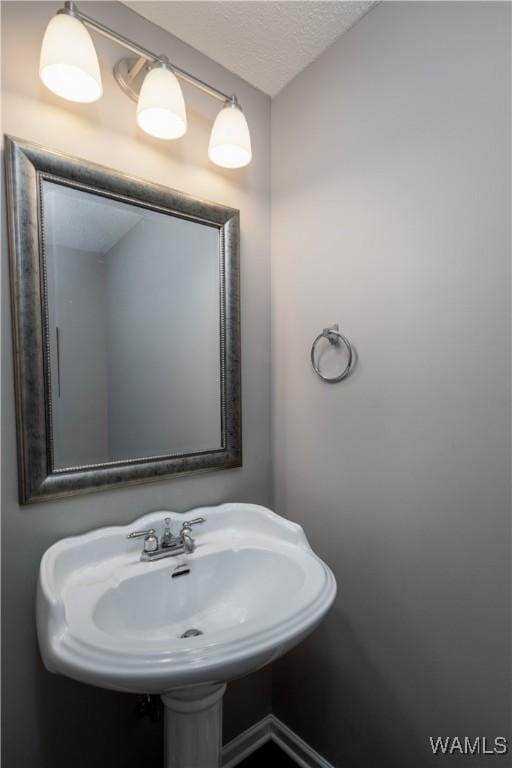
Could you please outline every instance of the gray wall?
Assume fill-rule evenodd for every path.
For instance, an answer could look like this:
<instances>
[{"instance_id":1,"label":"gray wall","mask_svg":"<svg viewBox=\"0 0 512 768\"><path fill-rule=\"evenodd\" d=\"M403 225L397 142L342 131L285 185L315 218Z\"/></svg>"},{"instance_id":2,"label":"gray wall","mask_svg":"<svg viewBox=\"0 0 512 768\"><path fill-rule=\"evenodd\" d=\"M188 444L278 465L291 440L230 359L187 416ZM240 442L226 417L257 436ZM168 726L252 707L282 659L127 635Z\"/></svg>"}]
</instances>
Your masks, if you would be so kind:
<instances>
[{"instance_id":1,"label":"gray wall","mask_svg":"<svg viewBox=\"0 0 512 768\"><path fill-rule=\"evenodd\" d=\"M49 321L52 409L55 465L59 468L109 461L108 406L107 349L105 327L107 313L105 260L101 254L58 245L47 244L48 309ZM57 350L57 327L59 331L59 342Z\"/></svg>"},{"instance_id":2,"label":"gray wall","mask_svg":"<svg viewBox=\"0 0 512 768\"><path fill-rule=\"evenodd\" d=\"M385 3L380 4L294 81L272 103L273 198L272 223L273 395L276 511L304 525L313 546L335 569L340 595L328 618L312 637L274 667L273 711L339 768L430 766L428 735L510 735L510 106L510 5L506 3ZM352 378L333 387L322 383L309 369L310 343L321 329L336 321L357 346L360 364ZM471 766L494 765L496 758L472 758Z\"/></svg>"},{"instance_id":3,"label":"gray wall","mask_svg":"<svg viewBox=\"0 0 512 768\"><path fill-rule=\"evenodd\" d=\"M2 3L2 39L3 131L241 210L242 317L244 466L240 469L216 472L22 508L18 506L11 334L5 232L3 225L2 266L2 352L3 356L2 429L3 707L3 767L8 768L88 768L92 765L131 768L162 765L160 728L138 720L131 714L135 698L85 686L45 673L38 655L34 628L34 593L40 556L57 539L101 525L124 523L149 510L163 508L182 510L201 504L238 500L270 504L269 196L269 99L219 66L119 4L82 2L81 9L154 50L165 52L183 66L226 91L238 93L251 127L254 161L246 170L228 172L211 165L207 159L208 137L218 106L203 95L187 89L189 132L180 142L162 143L141 133L136 126L134 105L116 87L110 69L121 53L111 42L95 37L104 79L104 99L90 106L63 102L44 89L37 76L40 44L46 23L61 4L41 2ZM229 686L225 704L225 735L228 739L266 713L270 706L270 669L260 674Z\"/></svg>"},{"instance_id":4,"label":"gray wall","mask_svg":"<svg viewBox=\"0 0 512 768\"><path fill-rule=\"evenodd\" d=\"M145 210L143 220L132 229L106 254L107 276L109 403L109 432L111 453L114 458L124 458L217 449L221 445L219 328L220 322L219 285L219 234L218 229Z\"/></svg>"}]
</instances>

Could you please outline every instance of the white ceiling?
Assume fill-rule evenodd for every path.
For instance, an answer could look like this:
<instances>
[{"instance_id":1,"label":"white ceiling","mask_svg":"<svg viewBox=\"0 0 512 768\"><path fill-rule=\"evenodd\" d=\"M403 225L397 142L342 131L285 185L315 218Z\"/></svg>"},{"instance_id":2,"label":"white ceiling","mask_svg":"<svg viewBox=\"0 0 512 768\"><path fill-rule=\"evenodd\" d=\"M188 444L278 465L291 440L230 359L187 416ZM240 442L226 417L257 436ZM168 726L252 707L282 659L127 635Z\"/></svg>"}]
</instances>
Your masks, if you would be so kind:
<instances>
[{"instance_id":1,"label":"white ceiling","mask_svg":"<svg viewBox=\"0 0 512 768\"><path fill-rule=\"evenodd\" d=\"M167 1L127 0L125 5L160 26L269 95L274 96L294 77L346 31L376 3L335 0L173 0ZM172 51L166 52L172 60Z\"/></svg>"},{"instance_id":2,"label":"white ceiling","mask_svg":"<svg viewBox=\"0 0 512 768\"><path fill-rule=\"evenodd\" d=\"M70 188L61 186L50 182L45 190L46 230L47 244L66 247L101 254L105 254L140 221L143 217L134 206L89 194Z\"/></svg>"}]
</instances>

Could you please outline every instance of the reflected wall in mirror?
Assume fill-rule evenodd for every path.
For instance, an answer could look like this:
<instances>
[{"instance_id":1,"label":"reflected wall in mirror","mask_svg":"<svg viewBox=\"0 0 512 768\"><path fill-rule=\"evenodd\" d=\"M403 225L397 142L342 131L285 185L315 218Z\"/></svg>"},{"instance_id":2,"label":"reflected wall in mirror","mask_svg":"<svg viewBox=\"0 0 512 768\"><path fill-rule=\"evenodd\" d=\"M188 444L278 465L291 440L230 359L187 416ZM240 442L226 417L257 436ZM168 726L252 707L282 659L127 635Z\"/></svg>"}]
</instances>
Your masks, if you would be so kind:
<instances>
[{"instance_id":1,"label":"reflected wall in mirror","mask_svg":"<svg viewBox=\"0 0 512 768\"><path fill-rule=\"evenodd\" d=\"M180 472L241 465L239 281L239 220L238 211L206 202L16 140L6 139L7 186L10 203L11 268L18 403L18 430L21 501L26 502L113 486L123 482L142 482Z\"/></svg>"}]
</instances>

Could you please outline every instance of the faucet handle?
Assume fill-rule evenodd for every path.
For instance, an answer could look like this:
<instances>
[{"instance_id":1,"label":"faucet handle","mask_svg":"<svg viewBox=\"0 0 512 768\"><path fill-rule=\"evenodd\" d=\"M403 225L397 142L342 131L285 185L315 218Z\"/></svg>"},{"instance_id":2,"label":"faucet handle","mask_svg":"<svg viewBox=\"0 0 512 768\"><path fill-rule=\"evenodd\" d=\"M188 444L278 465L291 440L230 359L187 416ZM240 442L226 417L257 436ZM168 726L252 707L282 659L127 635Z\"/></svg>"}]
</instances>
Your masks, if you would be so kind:
<instances>
[{"instance_id":1,"label":"faucet handle","mask_svg":"<svg viewBox=\"0 0 512 768\"><path fill-rule=\"evenodd\" d=\"M185 521L182 525L180 532L180 538L182 542L184 551L186 554L190 554L194 551L196 546L194 541L191 536L192 526L205 522L207 520L201 517L191 520Z\"/></svg>"},{"instance_id":2,"label":"faucet handle","mask_svg":"<svg viewBox=\"0 0 512 768\"><path fill-rule=\"evenodd\" d=\"M158 539L155 534L155 529L151 528L147 530L131 532L127 537L127 539L144 538L143 548L144 552L155 552L158 548Z\"/></svg>"},{"instance_id":3,"label":"faucet handle","mask_svg":"<svg viewBox=\"0 0 512 768\"><path fill-rule=\"evenodd\" d=\"M192 526L200 524L206 522L206 518L202 517L186 521L183 522L181 529L181 533L185 532L183 531L191 530Z\"/></svg>"},{"instance_id":4,"label":"faucet handle","mask_svg":"<svg viewBox=\"0 0 512 768\"><path fill-rule=\"evenodd\" d=\"M150 529L132 532L127 535L127 539L132 539L145 537L152 536L155 534L155 529L151 528Z\"/></svg>"}]
</instances>

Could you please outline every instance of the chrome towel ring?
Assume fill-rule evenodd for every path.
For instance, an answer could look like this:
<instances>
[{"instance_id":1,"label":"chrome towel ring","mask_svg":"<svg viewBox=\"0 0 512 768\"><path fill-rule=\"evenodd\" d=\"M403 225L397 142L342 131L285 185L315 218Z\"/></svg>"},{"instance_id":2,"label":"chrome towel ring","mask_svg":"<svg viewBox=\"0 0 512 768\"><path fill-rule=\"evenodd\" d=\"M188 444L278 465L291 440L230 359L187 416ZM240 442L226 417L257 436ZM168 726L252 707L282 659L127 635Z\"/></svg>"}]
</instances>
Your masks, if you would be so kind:
<instances>
[{"instance_id":1,"label":"chrome towel ring","mask_svg":"<svg viewBox=\"0 0 512 768\"><path fill-rule=\"evenodd\" d=\"M354 349L351 343L339 330L339 325L336 324L323 330L315 339L312 345L310 358L312 366L317 375L324 381L328 383L336 383L341 381L350 375L355 361L355 354ZM340 344L340 342L344 344L348 353L348 359L346 367L339 375L332 377L325 376L320 370L315 358L315 352L317 344L322 339L326 339L331 345L336 346Z\"/></svg>"}]
</instances>

